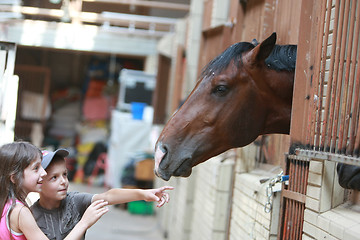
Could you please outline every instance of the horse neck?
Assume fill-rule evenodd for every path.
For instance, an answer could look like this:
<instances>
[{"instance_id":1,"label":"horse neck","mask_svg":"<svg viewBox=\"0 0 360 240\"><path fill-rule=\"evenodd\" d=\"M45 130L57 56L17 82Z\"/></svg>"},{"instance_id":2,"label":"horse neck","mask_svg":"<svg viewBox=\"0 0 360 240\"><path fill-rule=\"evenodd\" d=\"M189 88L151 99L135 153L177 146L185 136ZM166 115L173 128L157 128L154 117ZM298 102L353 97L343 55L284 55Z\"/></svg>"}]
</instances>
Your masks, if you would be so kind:
<instances>
[{"instance_id":1,"label":"horse neck","mask_svg":"<svg viewBox=\"0 0 360 240\"><path fill-rule=\"evenodd\" d=\"M289 134L290 128L292 98L294 79L294 72L282 71L278 72L274 71L271 71L271 77L267 78L267 84L271 90L271 94L269 94L268 109L268 113L264 130L264 134L278 133L283 134Z\"/></svg>"}]
</instances>

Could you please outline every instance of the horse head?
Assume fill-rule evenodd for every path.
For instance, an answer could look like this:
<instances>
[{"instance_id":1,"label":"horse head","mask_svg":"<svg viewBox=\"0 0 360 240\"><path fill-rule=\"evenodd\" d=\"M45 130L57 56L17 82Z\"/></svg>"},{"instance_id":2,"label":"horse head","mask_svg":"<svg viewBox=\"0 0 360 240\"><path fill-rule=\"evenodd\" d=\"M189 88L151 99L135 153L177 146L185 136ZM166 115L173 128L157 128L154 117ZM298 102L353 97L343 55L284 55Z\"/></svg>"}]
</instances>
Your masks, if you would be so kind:
<instances>
[{"instance_id":1,"label":"horse head","mask_svg":"<svg viewBox=\"0 0 360 240\"><path fill-rule=\"evenodd\" d=\"M191 173L193 167L231 148L246 146L255 140L260 134L279 133L289 133L293 82L296 57L296 46L286 49L276 44L276 33L257 45L246 42L240 42L231 46L209 63L204 69L195 87L184 103L166 124L158 139L155 149L155 174L165 180L169 180L171 176L177 176L188 177ZM289 56L276 57L282 54ZM290 55L294 60L287 59Z\"/></svg>"}]
</instances>

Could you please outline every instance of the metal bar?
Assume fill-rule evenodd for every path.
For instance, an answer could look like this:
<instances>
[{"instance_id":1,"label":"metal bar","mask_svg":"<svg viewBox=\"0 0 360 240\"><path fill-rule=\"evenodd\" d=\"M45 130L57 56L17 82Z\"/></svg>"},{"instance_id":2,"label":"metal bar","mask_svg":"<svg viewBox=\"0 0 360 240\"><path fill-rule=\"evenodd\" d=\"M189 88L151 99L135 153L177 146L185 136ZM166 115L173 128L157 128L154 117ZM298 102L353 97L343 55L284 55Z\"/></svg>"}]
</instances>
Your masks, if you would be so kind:
<instances>
[{"instance_id":1,"label":"metal bar","mask_svg":"<svg viewBox=\"0 0 360 240\"><path fill-rule=\"evenodd\" d=\"M292 181L293 173L293 163L292 165L293 160L291 159L290 158L288 162L289 168L289 174L288 172L289 178L288 189L291 189L292 191L292 185L293 179Z\"/></svg>"},{"instance_id":2,"label":"metal bar","mask_svg":"<svg viewBox=\"0 0 360 240\"><path fill-rule=\"evenodd\" d=\"M295 184L295 187L294 191L296 192L300 192L301 186L301 161L295 160L296 177L294 184Z\"/></svg>"},{"instance_id":3,"label":"metal bar","mask_svg":"<svg viewBox=\"0 0 360 240\"><path fill-rule=\"evenodd\" d=\"M328 39L329 35L331 10L328 10L328 14L326 16L326 27L324 35L324 41L320 44L323 44L321 63L320 76L320 81L318 106L318 110L317 123L316 130L317 136L315 144L314 142L315 150L319 148L320 140L321 136L322 138L321 132L322 116L322 112L323 94L325 82L325 73L326 63L327 51ZM332 1L328 1L327 9L331 9L331 5ZM324 13L326 13L326 1L324 1Z\"/></svg>"},{"instance_id":4,"label":"metal bar","mask_svg":"<svg viewBox=\"0 0 360 240\"><path fill-rule=\"evenodd\" d=\"M297 202L293 200L292 201L292 213L291 215L292 219L291 224L292 222L291 233L290 231L291 238L289 239L296 239L295 235L296 231L296 226L297 218L296 220L297 210Z\"/></svg>"},{"instance_id":5,"label":"metal bar","mask_svg":"<svg viewBox=\"0 0 360 240\"><path fill-rule=\"evenodd\" d=\"M301 161L297 160L296 163L297 175L297 179L295 183L296 183L296 192L301 192L302 184L301 178L302 176Z\"/></svg>"},{"instance_id":6,"label":"metal bar","mask_svg":"<svg viewBox=\"0 0 360 240\"><path fill-rule=\"evenodd\" d=\"M288 218L289 204L290 199L286 198L283 199L285 199L285 203L284 216L285 216L284 218L283 227L281 233L282 231L282 239L286 239L287 231Z\"/></svg>"},{"instance_id":7,"label":"metal bar","mask_svg":"<svg viewBox=\"0 0 360 240\"><path fill-rule=\"evenodd\" d=\"M308 162L302 162L303 173L301 181L302 181L302 185L303 187L301 193L304 194L306 193L307 185L308 166Z\"/></svg>"},{"instance_id":8,"label":"metal bar","mask_svg":"<svg viewBox=\"0 0 360 240\"><path fill-rule=\"evenodd\" d=\"M288 155L286 156L290 159L294 159L298 160L305 161L309 162L310 160L310 158L296 155Z\"/></svg>"},{"instance_id":9,"label":"metal bar","mask_svg":"<svg viewBox=\"0 0 360 240\"><path fill-rule=\"evenodd\" d=\"M301 161L300 163L301 173L300 181L298 182L302 183L300 185L299 193L303 194L304 190L305 186L306 187L304 183L306 182L304 182L305 178L304 180L305 170L305 162Z\"/></svg>"},{"instance_id":10,"label":"metal bar","mask_svg":"<svg viewBox=\"0 0 360 240\"><path fill-rule=\"evenodd\" d=\"M346 84L349 83L348 87L346 86L344 93L347 94L343 97L347 101L343 101L341 121L343 123L344 129L339 135L338 148L340 151L340 153L345 153L346 144L348 137L350 117L351 111L353 91L354 80L352 70L350 73L350 65L355 66L355 60L354 54L356 57L357 47L353 47L354 38L353 40L354 32L355 21L356 7L356 2L353 2L350 15L350 19L349 38L347 56L346 60L345 81Z\"/></svg>"},{"instance_id":11,"label":"metal bar","mask_svg":"<svg viewBox=\"0 0 360 240\"><path fill-rule=\"evenodd\" d=\"M295 184L296 171L295 164L295 160L290 160L291 163L290 168L290 172L289 176L291 176L291 178L289 178L289 188L290 190L294 190L295 187L294 182Z\"/></svg>"},{"instance_id":12,"label":"metal bar","mask_svg":"<svg viewBox=\"0 0 360 240\"><path fill-rule=\"evenodd\" d=\"M330 81L333 80L334 62L335 53L336 47L336 38L338 29L339 11L339 1L341 0L336 0L335 7L335 15L333 32L332 45L330 61L330 65L328 82L327 87L326 101L324 115L324 125L322 131L322 137L321 141L320 150L324 150L327 151L329 147L325 144L327 144L329 140L329 136L327 133L327 129L329 124L328 119L328 114L329 116L331 98L330 95L332 91L332 85L334 84L330 84ZM331 10L331 8L329 13L330 15Z\"/></svg>"},{"instance_id":13,"label":"metal bar","mask_svg":"<svg viewBox=\"0 0 360 240\"><path fill-rule=\"evenodd\" d=\"M288 216L289 214L288 219L289 219L286 223L286 232L285 239L290 239L291 228L292 220L293 203L294 202L290 199L289 198L288 212Z\"/></svg>"},{"instance_id":14,"label":"metal bar","mask_svg":"<svg viewBox=\"0 0 360 240\"><path fill-rule=\"evenodd\" d=\"M305 204L300 204L300 206L301 216L299 220L300 224L299 229L300 231L298 240L299 239L301 239L303 226L304 220L304 216Z\"/></svg>"},{"instance_id":15,"label":"metal bar","mask_svg":"<svg viewBox=\"0 0 360 240\"><path fill-rule=\"evenodd\" d=\"M303 194L306 194L307 192L307 187L309 172L309 168L310 162L308 161L309 162L304 162L305 166L305 171L306 169L305 173L304 178L303 180L305 184L304 185Z\"/></svg>"},{"instance_id":16,"label":"metal bar","mask_svg":"<svg viewBox=\"0 0 360 240\"><path fill-rule=\"evenodd\" d=\"M302 149L296 149L296 154L301 157L305 157L313 159L324 160L343 163L360 166L360 159L355 157L332 153L319 151Z\"/></svg>"},{"instance_id":17,"label":"metal bar","mask_svg":"<svg viewBox=\"0 0 360 240\"><path fill-rule=\"evenodd\" d=\"M345 6L344 13L342 13L344 20L343 25L341 28L341 40L339 65L339 69L340 70L336 71L338 80L337 81L337 89L335 109L334 116L334 122L332 136L332 145L335 153L336 152L340 149L336 149L336 144L337 138L343 131L343 126L341 122L339 123L339 120L341 120L340 116L340 111L341 101L345 100L344 99L344 95L342 98L342 93L346 92L348 80L343 78L343 73L345 57L346 44L347 36L347 32L348 26L349 16L344 14L349 12L350 5L350 1L345 1ZM338 129L339 125L340 124L340 129ZM342 30L345 29L344 31ZM344 87L343 85L344 82Z\"/></svg>"},{"instance_id":18,"label":"metal bar","mask_svg":"<svg viewBox=\"0 0 360 240\"><path fill-rule=\"evenodd\" d=\"M297 238L296 237L296 230L298 229L296 229L298 218L297 220L297 215L298 211L297 206L298 205L296 201L293 201L293 208L292 221L292 225L291 238L289 239L299 239Z\"/></svg>"},{"instance_id":19,"label":"metal bar","mask_svg":"<svg viewBox=\"0 0 360 240\"><path fill-rule=\"evenodd\" d=\"M333 143L333 138L332 140L333 135L333 131L334 117L336 118L335 109L337 90L338 92L338 72L340 57L341 44L341 40L343 28L342 28L344 17L344 7L345 1L341 1L340 3L341 3L339 12L340 12L338 28L339 28L339 32L336 37L336 46L335 55L334 68L333 70L334 72L332 84L331 98L331 102L329 114L329 124L327 130L328 138L329 136L328 143L328 150L329 152L333 152L334 148ZM329 97L331 96L326 96Z\"/></svg>"},{"instance_id":20,"label":"metal bar","mask_svg":"<svg viewBox=\"0 0 360 240\"><path fill-rule=\"evenodd\" d=\"M298 202L296 202L296 206L297 212L295 216L296 218L295 222L296 221L295 225L294 238L292 239L301 239L301 234L300 234L302 230L301 228L300 230L301 221L302 221L301 219L302 211L301 207L302 203Z\"/></svg>"},{"instance_id":21,"label":"metal bar","mask_svg":"<svg viewBox=\"0 0 360 240\"><path fill-rule=\"evenodd\" d=\"M296 167L298 170L297 183L297 187L296 192L301 193L302 187L303 189L302 182L302 161L297 161L297 163Z\"/></svg>"},{"instance_id":22,"label":"metal bar","mask_svg":"<svg viewBox=\"0 0 360 240\"><path fill-rule=\"evenodd\" d=\"M286 238L284 239L290 239L292 229L293 219L293 212L294 210L292 198L289 198L288 213L289 214L287 223L286 228L287 226ZM295 187L296 170L295 163L296 160L290 160L291 172L289 176L291 176L291 178L289 178L289 190L286 191L292 190L292 192ZM284 193L283 196L285 197Z\"/></svg>"},{"instance_id":23,"label":"metal bar","mask_svg":"<svg viewBox=\"0 0 360 240\"><path fill-rule=\"evenodd\" d=\"M350 134L349 145L347 149L347 155L352 154L353 154L356 134L354 134L356 130L356 126L358 114L358 109L356 105L358 104L359 98L359 91L360 81L359 77L360 73L360 68L359 64L357 64L356 79L354 90L355 94L353 102L354 104L352 116L352 120L350 128ZM357 52L357 54L359 54L357 46L358 46L359 37L360 21L357 21L356 27L355 40L355 48ZM358 4L357 8L356 19L360 19L360 4ZM352 72L354 71L355 73L356 59L356 52L353 57L354 61L353 62L353 67Z\"/></svg>"},{"instance_id":24,"label":"metal bar","mask_svg":"<svg viewBox=\"0 0 360 240\"><path fill-rule=\"evenodd\" d=\"M301 239L302 237L302 228L300 228L302 220L301 217L303 213L303 211L301 207L302 203L298 202L296 202L296 210L297 208L296 220L295 237L294 239Z\"/></svg>"},{"instance_id":25,"label":"metal bar","mask_svg":"<svg viewBox=\"0 0 360 240\"><path fill-rule=\"evenodd\" d=\"M300 185L299 190L298 192L303 194L303 191L306 186L305 187L305 182L306 182L304 178L305 170L304 163L306 162L300 161L300 170L301 168L300 173L301 173L299 179Z\"/></svg>"},{"instance_id":26,"label":"metal bar","mask_svg":"<svg viewBox=\"0 0 360 240\"><path fill-rule=\"evenodd\" d=\"M291 180L289 177L289 184L291 181L291 187L288 189L292 191L297 191L295 190L296 188L296 184L295 184L297 180L296 178L297 176L296 160L291 160L292 162L292 175L288 175L291 176Z\"/></svg>"},{"instance_id":27,"label":"metal bar","mask_svg":"<svg viewBox=\"0 0 360 240\"><path fill-rule=\"evenodd\" d=\"M280 233L277 239L279 240L281 239L285 239L286 231L286 227L288 220L288 219L289 199L284 197L283 196L283 190L285 190L289 188L290 180L289 178L289 184L287 185L284 183L282 183L281 200L282 204L281 207L282 211L281 218L281 224L279 227L279 233ZM290 167L291 163L290 162L290 158L286 158L286 165L285 172L288 176L290 173Z\"/></svg>"}]
</instances>

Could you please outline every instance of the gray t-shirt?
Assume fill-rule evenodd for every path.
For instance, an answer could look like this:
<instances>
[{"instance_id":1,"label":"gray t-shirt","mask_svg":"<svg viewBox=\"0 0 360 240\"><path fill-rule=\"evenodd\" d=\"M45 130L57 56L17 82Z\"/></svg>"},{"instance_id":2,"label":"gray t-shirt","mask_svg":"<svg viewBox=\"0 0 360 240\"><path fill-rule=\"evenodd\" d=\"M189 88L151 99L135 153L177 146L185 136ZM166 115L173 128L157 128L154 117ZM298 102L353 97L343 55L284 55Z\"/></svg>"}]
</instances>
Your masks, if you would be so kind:
<instances>
[{"instance_id":1,"label":"gray t-shirt","mask_svg":"<svg viewBox=\"0 0 360 240\"><path fill-rule=\"evenodd\" d=\"M93 196L93 194L86 193L72 192L68 192L66 198L62 200L60 207L56 209L48 210L41 207L39 203L39 200L32 205L31 208L34 217L39 227L49 239L54 240L60 240L64 239L81 219L85 211L90 204ZM85 233L83 238L85 240Z\"/></svg>"}]
</instances>

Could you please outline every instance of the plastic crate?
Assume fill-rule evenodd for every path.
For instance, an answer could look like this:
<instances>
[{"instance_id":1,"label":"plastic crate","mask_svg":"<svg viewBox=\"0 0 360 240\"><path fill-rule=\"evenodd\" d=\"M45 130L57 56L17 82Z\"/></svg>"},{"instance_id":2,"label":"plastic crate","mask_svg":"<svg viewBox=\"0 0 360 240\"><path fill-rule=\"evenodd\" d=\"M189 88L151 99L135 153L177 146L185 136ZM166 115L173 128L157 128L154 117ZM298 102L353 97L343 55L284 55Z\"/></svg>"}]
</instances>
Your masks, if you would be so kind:
<instances>
[{"instance_id":1,"label":"plastic crate","mask_svg":"<svg viewBox=\"0 0 360 240\"><path fill-rule=\"evenodd\" d=\"M148 215L152 215L154 212L153 206L153 202L139 201L128 202L128 211L133 214Z\"/></svg>"}]
</instances>

